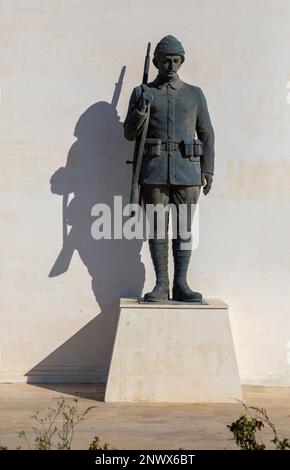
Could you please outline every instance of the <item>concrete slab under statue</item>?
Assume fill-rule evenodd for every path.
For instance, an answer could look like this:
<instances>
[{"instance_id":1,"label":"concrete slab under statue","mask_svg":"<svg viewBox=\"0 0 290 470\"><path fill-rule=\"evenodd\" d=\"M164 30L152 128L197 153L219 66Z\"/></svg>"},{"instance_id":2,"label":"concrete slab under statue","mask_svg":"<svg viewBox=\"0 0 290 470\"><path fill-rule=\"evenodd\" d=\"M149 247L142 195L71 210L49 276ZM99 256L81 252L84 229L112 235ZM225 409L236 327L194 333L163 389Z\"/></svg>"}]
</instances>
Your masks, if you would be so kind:
<instances>
[{"instance_id":1,"label":"concrete slab under statue","mask_svg":"<svg viewBox=\"0 0 290 470\"><path fill-rule=\"evenodd\" d=\"M172 402L191 403L234 403L242 398L241 386L229 319L228 305L218 299L206 299L207 304L169 303L140 303L138 299L120 298L120 314L106 387L105 402Z\"/></svg>"}]
</instances>

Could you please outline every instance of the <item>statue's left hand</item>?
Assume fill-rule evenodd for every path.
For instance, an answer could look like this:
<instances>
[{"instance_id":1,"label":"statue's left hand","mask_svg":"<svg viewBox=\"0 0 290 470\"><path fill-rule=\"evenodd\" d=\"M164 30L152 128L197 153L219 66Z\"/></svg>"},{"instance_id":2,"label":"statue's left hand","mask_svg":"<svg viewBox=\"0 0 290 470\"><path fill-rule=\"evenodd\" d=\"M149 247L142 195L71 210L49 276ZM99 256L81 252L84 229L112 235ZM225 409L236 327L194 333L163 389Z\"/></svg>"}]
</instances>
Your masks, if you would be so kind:
<instances>
[{"instance_id":1,"label":"statue's left hand","mask_svg":"<svg viewBox=\"0 0 290 470\"><path fill-rule=\"evenodd\" d=\"M209 173L207 173L203 172L201 176L203 189L203 192L205 196L210 192L213 180L213 175Z\"/></svg>"}]
</instances>

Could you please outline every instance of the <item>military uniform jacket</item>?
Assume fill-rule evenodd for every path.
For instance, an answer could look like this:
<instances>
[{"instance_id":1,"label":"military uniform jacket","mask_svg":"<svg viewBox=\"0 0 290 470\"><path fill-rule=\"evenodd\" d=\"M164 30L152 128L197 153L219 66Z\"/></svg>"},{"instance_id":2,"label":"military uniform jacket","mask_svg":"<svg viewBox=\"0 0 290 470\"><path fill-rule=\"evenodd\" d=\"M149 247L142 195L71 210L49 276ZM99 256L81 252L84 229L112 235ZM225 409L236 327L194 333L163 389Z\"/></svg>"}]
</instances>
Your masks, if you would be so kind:
<instances>
[{"instance_id":1,"label":"military uniform jacket","mask_svg":"<svg viewBox=\"0 0 290 470\"><path fill-rule=\"evenodd\" d=\"M199 87L189 85L178 78L172 83L164 83L158 75L155 80L147 85L153 97L151 105L150 117L139 183L144 184L200 185L201 185L201 172L214 173L214 133L208 111L206 100L202 91ZM124 135L129 140L135 140L141 131L147 116L138 110L139 102L143 91L141 86L134 88L132 93L126 118L124 124ZM195 156L193 148L194 139L196 135L202 143L202 156Z\"/></svg>"}]
</instances>

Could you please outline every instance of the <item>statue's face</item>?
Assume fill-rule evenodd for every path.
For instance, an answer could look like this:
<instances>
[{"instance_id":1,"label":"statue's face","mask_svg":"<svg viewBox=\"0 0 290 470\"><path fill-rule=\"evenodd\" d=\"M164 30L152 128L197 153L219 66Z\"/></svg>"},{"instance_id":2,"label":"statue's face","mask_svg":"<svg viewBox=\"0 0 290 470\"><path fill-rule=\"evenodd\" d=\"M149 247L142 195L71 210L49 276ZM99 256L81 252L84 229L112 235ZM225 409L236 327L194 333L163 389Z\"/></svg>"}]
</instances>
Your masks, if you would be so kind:
<instances>
[{"instance_id":1,"label":"statue's face","mask_svg":"<svg viewBox=\"0 0 290 470\"><path fill-rule=\"evenodd\" d=\"M156 59L156 65L159 71L160 76L166 81L168 81L176 79L177 75L177 73L181 65L182 65L183 59L180 55L161 55L163 56L158 56Z\"/></svg>"}]
</instances>

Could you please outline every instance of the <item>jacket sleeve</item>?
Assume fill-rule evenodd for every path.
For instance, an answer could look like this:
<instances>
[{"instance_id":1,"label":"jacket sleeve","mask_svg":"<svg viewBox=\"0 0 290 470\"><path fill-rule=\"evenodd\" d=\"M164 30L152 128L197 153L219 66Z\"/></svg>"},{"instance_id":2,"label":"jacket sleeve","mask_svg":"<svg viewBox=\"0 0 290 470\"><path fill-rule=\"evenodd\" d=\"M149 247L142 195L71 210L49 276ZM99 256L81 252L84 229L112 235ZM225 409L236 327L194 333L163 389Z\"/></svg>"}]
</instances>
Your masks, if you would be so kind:
<instances>
[{"instance_id":1,"label":"jacket sleeve","mask_svg":"<svg viewBox=\"0 0 290 470\"><path fill-rule=\"evenodd\" d=\"M130 100L127 114L126 118L124 122L124 134L126 139L131 141L136 139L144 124L146 118L146 114L139 111L138 109L138 105L142 92L141 87L135 87L132 93Z\"/></svg>"},{"instance_id":2,"label":"jacket sleeve","mask_svg":"<svg viewBox=\"0 0 290 470\"><path fill-rule=\"evenodd\" d=\"M201 159L201 171L209 173L214 174L214 159L215 155L214 148L214 140L215 140L213 127L212 126L208 110L206 99L201 89L199 89L199 102L197 115L196 130L198 138L202 141L203 145L203 155Z\"/></svg>"}]
</instances>

